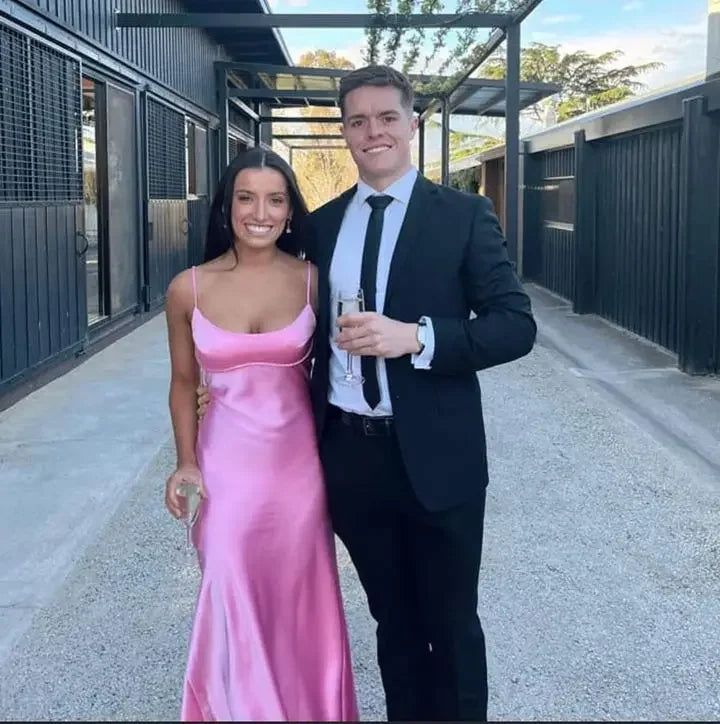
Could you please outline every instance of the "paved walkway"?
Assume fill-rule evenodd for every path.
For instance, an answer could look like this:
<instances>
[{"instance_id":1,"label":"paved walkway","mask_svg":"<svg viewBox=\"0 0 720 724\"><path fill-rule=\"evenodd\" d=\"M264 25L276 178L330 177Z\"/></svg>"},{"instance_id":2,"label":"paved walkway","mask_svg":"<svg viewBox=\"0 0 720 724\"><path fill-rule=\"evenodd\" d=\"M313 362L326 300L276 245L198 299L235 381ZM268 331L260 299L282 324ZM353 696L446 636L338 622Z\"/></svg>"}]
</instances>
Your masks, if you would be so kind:
<instances>
[{"instance_id":1,"label":"paved walkway","mask_svg":"<svg viewBox=\"0 0 720 724\"><path fill-rule=\"evenodd\" d=\"M561 719L720 719L720 380L682 376L670 355L597 319L574 317L564 302L531 287L541 333L534 353L517 363L482 373L491 470L480 599L488 641L491 688L490 717L504 720ZM173 459L166 408L167 374L164 321L160 316L0 415L0 556L0 717L7 719L175 719L197 574L185 551L182 527L163 511L162 488ZM384 704L374 657L374 633L356 577L342 548L339 557L363 719L381 719Z\"/></svg>"}]
</instances>

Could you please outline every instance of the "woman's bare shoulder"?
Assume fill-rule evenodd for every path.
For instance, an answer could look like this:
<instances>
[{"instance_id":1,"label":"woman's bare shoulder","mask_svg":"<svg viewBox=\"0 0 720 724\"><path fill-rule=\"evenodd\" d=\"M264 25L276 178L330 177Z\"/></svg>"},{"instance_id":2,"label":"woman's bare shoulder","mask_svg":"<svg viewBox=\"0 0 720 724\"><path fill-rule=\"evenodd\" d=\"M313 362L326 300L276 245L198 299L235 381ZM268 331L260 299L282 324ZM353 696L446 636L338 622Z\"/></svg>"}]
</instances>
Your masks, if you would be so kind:
<instances>
[{"instance_id":1,"label":"woman's bare shoulder","mask_svg":"<svg viewBox=\"0 0 720 724\"><path fill-rule=\"evenodd\" d=\"M168 304L179 304L184 306L188 303L192 303L193 297L193 288L192 269L186 269L176 275L172 280L169 285L166 293L166 297Z\"/></svg>"}]
</instances>

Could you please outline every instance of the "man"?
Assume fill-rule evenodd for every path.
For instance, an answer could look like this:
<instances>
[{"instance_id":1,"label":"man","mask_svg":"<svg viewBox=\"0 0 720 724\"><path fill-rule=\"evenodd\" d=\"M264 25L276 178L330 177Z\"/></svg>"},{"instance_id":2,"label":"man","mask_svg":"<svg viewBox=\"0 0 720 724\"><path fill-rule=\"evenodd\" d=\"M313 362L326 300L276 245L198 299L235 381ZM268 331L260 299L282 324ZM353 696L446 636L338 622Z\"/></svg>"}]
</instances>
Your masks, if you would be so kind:
<instances>
[{"instance_id":1,"label":"man","mask_svg":"<svg viewBox=\"0 0 720 724\"><path fill-rule=\"evenodd\" d=\"M487 678L484 636L477 613L477 589L481 555L487 469L480 390L475 372L522 357L532 349L536 332L529 302L508 258L505 243L489 200L432 184L412 167L410 145L417 128L411 85L405 76L390 67L372 66L348 73L341 81L339 97L344 137L358 168L359 184L311 214L314 242L307 253L319 268L319 308L311 392L333 526L354 562L377 624L378 656L390 720L485 720L487 716ZM331 303L339 289L363 289L367 311L335 318ZM345 380L346 353L358 356L364 382L350 385Z\"/></svg>"}]
</instances>

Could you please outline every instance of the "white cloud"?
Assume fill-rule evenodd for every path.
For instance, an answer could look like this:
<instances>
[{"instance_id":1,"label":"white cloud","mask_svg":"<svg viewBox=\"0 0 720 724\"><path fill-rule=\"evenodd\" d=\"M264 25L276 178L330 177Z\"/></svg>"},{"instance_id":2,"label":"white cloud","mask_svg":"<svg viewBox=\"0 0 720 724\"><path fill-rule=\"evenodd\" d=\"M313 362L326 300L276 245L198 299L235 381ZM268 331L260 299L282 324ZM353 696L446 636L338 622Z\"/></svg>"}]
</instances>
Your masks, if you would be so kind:
<instances>
[{"instance_id":1,"label":"white cloud","mask_svg":"<svg viewBox=\"0 0 720 724\"><path fill-rule=\"evenodd\" d=\"M704 71L705 63L707 28L707 18L703 17L697 22L643 33L631 28L614 32L569 38L561 43L561 51L566 52L585 50L593 54L598 54L612 50L623 50L623 55L617 62L622 65L637 65L650 62L662 62L664 67L649 73L641 78L648 90L665 86L688 78Z\"/></svg>"},{"instance_id":2,"label":"white cloud","mask_svg":"<svg viewBox=\"0 0 720 724\"><path fill-rule=\"evenodd\" d=\"M640 10L644 8L645 4L644 0L631 0L625 3L622 7L623 11L627 12Z\"/></svg>"},{"instance_id":3,"label":"white cloud","mask_svg":"<svg viewBox=\"0 0 720 724\"><path fill-rule=\"evenodd\" d=\"M309 0L268 0L271 9L276 12L286 7L288 8L297 7L295 8L303 7L307 7L309 4Z\"/></svg>"},{"instance_id":4,"label":"white cloud","mask_svg":"<svg viewBox=\"0 0 720 724\"><path fill-rule=\"evenodd\" d=\"M576 23L582 19L582 16L578 14L566 14L562 15L553 15L542 18L541 23L544 25L555 25Z\"/></svg>"},{"instance_id":5,"label":"white cloud","mask_svg":"<svg viewBox=\"0 0 720 724\"><path fill-rule=\"evenodd\" d=\"M552 31L543 31L533 30L529 35L529 39L531 42L535 42L547 44L553 44L558 41L559 37L557 33Z\"/></svg>"}]
</instances>

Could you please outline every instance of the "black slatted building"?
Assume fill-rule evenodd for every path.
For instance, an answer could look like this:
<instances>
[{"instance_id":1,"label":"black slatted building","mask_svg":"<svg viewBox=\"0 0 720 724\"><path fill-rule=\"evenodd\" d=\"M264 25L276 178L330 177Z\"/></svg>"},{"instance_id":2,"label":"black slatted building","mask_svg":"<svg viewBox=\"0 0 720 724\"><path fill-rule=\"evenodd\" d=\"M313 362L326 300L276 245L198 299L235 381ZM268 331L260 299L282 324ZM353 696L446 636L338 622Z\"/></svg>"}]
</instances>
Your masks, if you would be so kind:
<instances>
[{"instance_id":1,"label":"black slatted building","mask_svg":"<svg viewBox=\"0 0 720 724\"><path fill-rule=\"evenodd\" d=\"M216 61L237 61L289 65L289 56L276 31L260 29L117 28L114 20L115 12L176 12L204 10L255 13L269 12L265 0L0 0L0 401L119 332L160 307L170 278L201 257L211 186L219 171ZM258 142L253 109L236 100L229 111L231 154Z\"/></svg>"}]
</instances>

